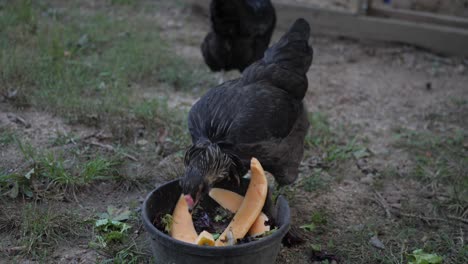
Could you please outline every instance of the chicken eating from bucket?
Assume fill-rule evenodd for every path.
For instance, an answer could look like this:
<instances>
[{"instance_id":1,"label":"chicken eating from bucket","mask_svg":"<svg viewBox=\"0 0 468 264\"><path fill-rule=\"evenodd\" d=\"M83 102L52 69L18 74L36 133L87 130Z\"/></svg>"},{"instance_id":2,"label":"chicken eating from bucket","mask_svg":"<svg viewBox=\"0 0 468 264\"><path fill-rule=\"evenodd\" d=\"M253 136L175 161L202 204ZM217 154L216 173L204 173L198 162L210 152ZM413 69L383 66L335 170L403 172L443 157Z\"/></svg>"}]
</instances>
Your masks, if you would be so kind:
<instances>
[{"instance_id":1,"label":"chicken eating from bucket","mask_svg":"<svg viewBox=\"0 0 468 264\"><path fill-rule=\"evenodd\" d=\"M251 236L245 236L257 220L265 226L264 216L260 216L261 210L274 221L277 216L271 197L267 197L267 185L263 169L272 174L280 189L296 181L304 151L304 142L309 126L308 116L303 100L308 88L308 80L306 74L312 62L313 50L308 42L310 35L310 26L305 19L297 19L285 34L264 53L264 57L247 67L240 78L226 82L211 89L200 98L191 108L188 118L188 126L192 142L184 157L185 172L179 181L182 193L173 216L173 225L171 234L176 237L178 228L183 225L180 234L184 241L195 241L202 231L210 231L217 246L229 245L248 240ZM237 209L221 202L222 197L230 196L229 201L234 201L233 194L223 191L215 191L214 187L224 182L230 182L225 187L234 190L244 182L242 176L251 170L251 180L250 185ZM236 213L233 217L223 209L212 210L217 206L207 206L200 204L210 194L223 207ZM210 236L204 236L199 241L210 240ZM292 227L285 236L293 235ZM300 241L300 237L296 237L296 241ZM191 221L189 225L187 219Z\"/></svg>"},{"instance_id":2,"label":"chicken eating from bucket","mask_svg":"<svg viewBox=\"0 0 468 264\"><path fill-rule=\"evenodd\" d=\"M252 158L251 163L251 178L246 192L244 197L234 192L225 189L217 188L212 188L208 195L219 205L215 207L206 210L199 206L191 215L186 201L182 194L179 199L172 214L172 220L167 232L174 238L189 243L196 244L202 246L226 246L253 241L261 238L271 233L270 226L268 223L268 218L262 211L267 196L268 184L263 168L257 159ZM197 235L197 229L202 231Z\"/></svg>"}]
</instances>

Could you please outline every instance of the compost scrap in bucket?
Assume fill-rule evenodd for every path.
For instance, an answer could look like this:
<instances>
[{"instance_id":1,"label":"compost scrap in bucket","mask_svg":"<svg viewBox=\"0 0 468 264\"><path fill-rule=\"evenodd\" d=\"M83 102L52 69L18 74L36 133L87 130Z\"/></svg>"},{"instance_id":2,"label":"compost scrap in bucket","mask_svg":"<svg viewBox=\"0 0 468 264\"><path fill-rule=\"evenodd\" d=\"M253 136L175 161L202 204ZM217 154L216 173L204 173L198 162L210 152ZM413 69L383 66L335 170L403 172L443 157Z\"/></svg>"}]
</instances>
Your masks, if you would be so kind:
<instances>
[{"instance_id":1,"label":"compost scrap in bucket","mask_svg":"<svg viewBox=\"0 0 468 264\"><path fill-rule=\"evenodd\" d=\"M271 226L264 223L270 218L262 212L268 197L268 182L263 168L258 160L253 157L250 164L251 177L245 192L239 180L237 183L237 192L230 190L233 186L227 189L219 188L211 188L208 194L198 206L192 214L189 212L190 208L184 195L181 194L175 207L172 214L173 218L172 226L168 227L166 221L165 231L169 230L169 234L174 238L189 243L194 243L200 245L229 246L244 242L248 242L269 234ZM252 239L244 239L248 235L252 236ZM161 221L166 220L165 216Z\"/></svg>"},{"instance_id":2,"label":"compost scrap in bucket","mask_svg":"<svg viewBox=\"0 0 468 264\"><path fill-rule=\"evenodd\" d=\"M195 229L199 234L203 231L207 231L213 235L216 240L223 231L224 231L231 221L235 214L225 209L219 205L210 198L208 196L200 202L200 205L195 208L192 213L192 218ZM168 230L170 230L170 214L164 214L160 213L155 218L153 222L154 226L164 233L169 234ZM236 244L243 244L258 240L271 234L277 230L276 226L272 225L269 220L264 223L271 226L271 231L267 231L262 235L253 237L248 235L241 239L237 239Z\"/></svg>"}]
</instances>

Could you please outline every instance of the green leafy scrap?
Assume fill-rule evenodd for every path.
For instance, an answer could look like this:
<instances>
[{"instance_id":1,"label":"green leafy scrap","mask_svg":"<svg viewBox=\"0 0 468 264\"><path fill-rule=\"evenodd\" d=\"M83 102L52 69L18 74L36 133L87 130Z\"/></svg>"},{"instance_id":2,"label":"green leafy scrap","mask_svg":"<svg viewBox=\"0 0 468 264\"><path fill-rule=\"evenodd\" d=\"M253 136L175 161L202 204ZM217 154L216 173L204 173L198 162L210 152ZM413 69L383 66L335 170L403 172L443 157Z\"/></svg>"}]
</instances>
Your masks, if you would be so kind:
<instances>
[{"instance_id":1,"label":"green leafy scrap","mask_svg":"<svg viewBox=\"0 0 468 264\"><path fill-rule=\"evenodd\" d=\"M161 221L164 226L164 229L168 234L172 228L173 222L173 218L171 214L165 214L161 219Z\"/></svg>"},{"instance_id":2,"label":"green leafy scrap","mask_svg":"<svg viewBox=\"0 0 468 264\"><path fill-rule=\"evenodd\" d=\"M441 264L443 260L444 259L440 256L434 253L425 253L422 249L418 249L411 252L413 253L408 255L408 264Z\"/></svg>"},{"instance_id":3,"label":"green leafy scrap","mask_svg":"<svg viewBox=\"0 0 468 264\"><path fill-rule=\"evenodd\" d=\"M300 228L305 230L311 232L315 230L316 226L314 223L309 223L311 224L307 224L300 226Z\"/></svg>"}]
</instances>

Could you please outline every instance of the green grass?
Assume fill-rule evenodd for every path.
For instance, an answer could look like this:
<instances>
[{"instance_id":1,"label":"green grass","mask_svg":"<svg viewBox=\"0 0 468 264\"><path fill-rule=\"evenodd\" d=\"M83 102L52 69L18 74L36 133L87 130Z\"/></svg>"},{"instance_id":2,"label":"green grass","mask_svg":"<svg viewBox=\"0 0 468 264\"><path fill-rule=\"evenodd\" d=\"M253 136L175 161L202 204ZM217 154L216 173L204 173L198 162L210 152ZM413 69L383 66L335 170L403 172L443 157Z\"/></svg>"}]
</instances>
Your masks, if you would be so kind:
<instances>
[{"instance_id":1,"label":"green grass","mask_svg":"<svg viewBox=\"0 0 468 264\"><path fill-rule=\"evenodd\" d=\"M109 258L102 261L96 263L103 264L128 264L147 263L144 261L150 259L148 255L140 251L136 245L131 245L129 246L124 248L116 252L112 258Z\"/></svg>"},{"instance_id":2,"label":"green grass","mask_svg":"<svg viewBox=\"0 0 468 264\"><path fill-rule=\"evenodd\" d=\"M312 173L311 175L307 176L302 180L301 185L305 191L310 192L315 192L321 190L321 191L325 191L329 189L329 186L332 179L331 179L327 173L323 173L322 169L315 169Z\"/></svg>"},{"instance_id":3,"label":"green grass","mask_svg":"<svg viewBox=\"0 0 468 264\"><path fill-rule=\"evenodd\" d=\"M168 129L168 136L167 140L177 145L181 149L190 143L190 137L188 133L187 118L188 113L182 110L176 111L168 107L167 101L163 98L154 99L143 101L139 104L133 107L133 112L137 120L141 122L151 129L158 129L161 125Z\"/></svg>"},{"instance_id":4,"label":"green grass","mask_svg":"<svg viewBox=\"0 0 468 264\"><path fill-rule=\"evenodd\" d=\"M67 213L59 212L51 208L45 209L33 204L27 204L22 210L21 214L15 219L16 223L18 242L19 246L23 246L22 254L38 258L44 258L48 256L54 248L55 248L61 243L68 243L72 239L78 238L84 234L85 227L80 217L72 213ZM8 230L9 233L15 230Z\"/></svg>"},{"instance_id":5,"label":"green grass","mask_svg":"<svg viewBox=\"0 0 468 264\"><path fill-rule=\"evenodd\" d=\"M320 112L309 113L309 121L311 125L309 132L306 136L305 143L305 149L320 154L324 167L330 168L339 166L340 163L355 156L359 158L368 154L362 146L356 142L356 137L348 137L343 127L333 128L324 114ZM306 151L306 156L309 155Z\"/></svg>"},{"instance_id":6,"label":"green grass","mask_svg":"<svg viewBox=\"0 0 468 264\"><path fill-rule=\"evenodd\" d=\"M33 9L33 0L17 0L13 1L0 1L0 8L4 9L4 13L9 15L0 16L0 30L9 27L16 26L20 25L27 26L29 30L33 30L37 25L36 15Z\"/></svg>"},{"instance_id":7,"label":"green grass","mask_svg":"<svg viewBox=\"0 0 468 264\"><path fill-rule=\"evenodd\" d=\"M374 183L373 188L382 190L391 182L408 178L419 181L422 187L420 193L431 193L435 196L431 198L410 196L408 200L402 202L401 212L416 216L399 218L394 216L390 220L379 217L372 217L365 220L359 220L362 224L343 229L340 222L335 224L334 220L344 216L340 215L327 217L327 224L322 226L321 233L313 220L303 225L314 234L310 242L317 250L332 253L349 263L408 263L414 250L421 249L430 254L436 254L444 259L443 263L455 263L459 264L468 262L468 247L463 237L466 232L465 225L458 221L444 221L448 215L466 219L467 203L467 173L468 165L466 144L467 134L461 131L451 133L439 134L428 131L424 132L410 131L398 131L395 142L394 147L407 151L413 164L407 175L389 164L381 173L379 182ZM320 178L314 175L304 179L303 183L307 183L312 190L322 189L324 185ZM370 244L370 239L375 235L385 244L385 249L378 249ZM424 216L436 217L443 220L429 223L418 218L419 215ZM327 126L323 126L321 137L333 141L333 137L329 137ZM361 155L360 151L355 151L351 154L356 157ZM323 146L323 143L314 143L311 147Z\"/></svg>"},{"instance_id":8,"label":"green grass","mask_svg":"<svg viewBox=\"0 0 468 264\"><path fill-rule=\"evenodd\" d=\"M315 112L313 113L309 113L309 120L311 127L307 136L305 142L306 147L311 148L325 146L335 142L337 135L335 134L330 126L328 119L326 115L320 112Z\"/></svg>"},{"instance_id":9,"label":"green grass","mask_svg":"<svg viewBox=\"0 0 468 264\"><path fill-rule=\"evenodd\" d=\"M103 180L112 179L116 173L115 167L118 163L115 161L109 160L103 157L97 157L93 159L84 163L83 168L80 175L83 179L82 182L86 184L96 180Z\"/></svg>"},{"instance_id":10,"label":"green grass","mask_svg":"<svg viewBox=\"0 0 468 264\"><path fill-rule=\"evenodd\" d=\"M60 16L38 15L49 6L28 3L26 7L14 8L8 3L0 13L5 20L17 22L4 22L5 28L0 33L0 87L6 91L17 90L18 94L12 102L18 106L30 106L62 116L71 123L79 123L98 127L109 126L115 138L125 144L134 139L135 133L134 124L140 122L149 129L165 127L169 133L168 140L173 142L180 150L190 141L186 131L186 111L169 108L165 97L148 100L141 99L142 87L155 87L153 93L163 95L167 93L165 89L191 91L195 87L211 85L206 70L200 70L175 54L151 19L138 13L144 11L144 6L136 5L131 8L120 5L116 6L116 13L123 17L118 19L98 10L83 14L70 10L63 11ZM17 26L26 23L24 19L16 19L25 8L31 11L38 23L37 32L31 32Z\"/></svg>"},{"instance_id":11,"label":"green grass","mask_svg":"<svg viewBox=\"0 0 468 264\"><path fill-rule=\"evenodd\" d=\"M107 212L100 215L99 219L95 221L94 230L95 234L93 240L88 244L93 248L110 257L97 263L140 263L150 258L148 254L142 250L142 246L146 244L146 240L141 238L138 233L135 232L136 228L142 224L139 217L131 212L128 208L124 208L118 209L109 205Z\"/></svg>"},{"instance_id":12,"label":"green grass","mask_svg":"<svg viewBox=\"0 0 468 264\"><path fill-rule=\"evenodd\" d=\"M25 7L15 7L8 2L0 13L4 20L4 30L0 31L0 84L6 89L18 89L18 97L25 98L28 103L35 107L61 115L73 121L95 124L107 120L112 117L126 115L140 104L138 90L134 85L138 83L144 86L165 83L174 89L187 91L207 81L205 73L196 69L176 54L161 36L158 27L149 19L137 14L143 10L134 10L118 5L116 12L126 17L117 19L98 10L85 14L67 10L60 16L40 16L41 11L46 8L26 1ZM15 26L30 22L24 16L37 17L37 32L29 32ZM31 15L24 15L28 9Z\"/></svg>"},{"instance_id":13,"label":"green grass","mask_svg":"<svg viewBox=\"0 0 468 264\"><path fill-rule=\"evenodd\" d=\"M346 130L344 126L340 125L335 128L331 125L326 115L320 112L309 113L310 128L305 140L305 148L304 159L307 163L310 159L312 163L307 164L310 165L301 167L301 173L304 177L301 177L300 185L305 191L310 192L327 191L332 182L335 181L341 182L347 174L342 170L350 166L354 166L355 160L369 157L370 153L363 145L364 140L358 141L357 136L350 135Z\"/></svg>"},{"instance_id":14,"label":"green grass","mask_svg":"<svg viewBox=\"0 0 468 264\"><path fill-rule=\"evenodd\" d=\"M49 142L51 146L61 146L72 143L75 144L76 144L76 142L79 138L76 136L72 134L57 132L58 133L54 136L49 138Z\"/></svg>"},{"instance_id":15,"label":"green grass","mask_svg":"<svg viewBox=\"0 0 468 264\"><path fill-rule=\"evenodd\" d=\"M19 213L14 217L5 217L3 210L0 214L0 233L13 231L12 236L7 238L7 243L13 242L25 247L17 259L30 259L45 263L52 261L53 250L66 241L72 241L80 235L83 225L81 217L44 208L53 200L79 200L74 194L100 181L110 181L118 192L127 181L140 184L142 180L129 171L135 169L140 172L157 164L161 157L183 149L191 141L187 132L186 111L170 108L167 95L174 92L196 94L212 85L208 71L177 55L175 49L167 39L154 18L155 8L171 4L151 1L125 0L104 1L91 8L87 3L71 3L60 1L0 0L0 94L16 94L5 100L19 111L29 107L35 111L46 112L64 119L74 132L83 125L92 127L92 131L104 131L111 134L110 142L101 142L113 145L115 152L97 147L80 138L80 133L58 134L45 143L25 140L31 135L0 129L0 146L8 146L8 154L22 156L21 161L0 169L0 206L22 202L26 204L23 211L11 208L7 211ZM131 229L120 235L114 232L101 236L112 246L96 249L104 263L141 263L151 258L145 250L147 242L141 231L141 222L135 218L128 220ZM144 148L133 144L139 138L141 129L148 143ZM138 157L138 161L128 164L122 151ZM45 202L37 207L31 200ZM175 1L175 5L185 5L184 1ZM65 208L78 205L71 201ZM155 143L164 150L157 152ZM101 232L93 229L87 232Z\"/></svg>"},{"instance_id":16,"label":"green grass","mask_svg":"<svg viewBox=\"0 0 468 264\"><path fill-rule=\"evenodd\" d=\"M111 0L111 3L115 5L132 5L136 4L136 1L138 0Z\"/></svg>"},{"instance_id":17,"label":"green grass","mask_svg":"<svg viewBox=\"0 0 468 264\"><path fill-rule=\"evenodd\" d=\"M434 204L437 207L459 215L465 214L468 209L468 151L463 145L468 137L466 133L459 131L451 135L446 135L442 136L429 132L404 131L397 135L396 147L402 148L408 151L414 164L413 168L410 174L411 177L418 180L426 186L438 196L446 196L450 199L442 199L442 201L435 199Z\"/></svg>"},{"instance_id":18,"label":"green grass","mask_svg":"<svg viewBox=\"0 0 468 264\"><path fill-rule=\"evenodd\" d=\"M0 146L4 146L12 144L15 140L15 135L14 131L13 131L9 129L0 128Z\"/></svg>"},{"instance_id":19,"label":"green grass","mask_svg":"<svg viewBox=\"0 0 468 264\"><path fill-rule=\"evenodd\" d=\"M18 147L23 155L25 166L19 171L12 173L1 172L0 179L0 194L7 195L12 198L20 196L33 197L37 198L47 196L49 192L53 193L57 192L62 193L74 192L77 188L89 185L93 182L98 181L119 179L117 168L121 161L114 157L110 158L98 155L87 157L83 155L70 154L66 155L60 152L44 152L36 150L31 144L18 141ZM38 181L43 188L33 188L33 184L37 185Z\"/></svg>"},{"instance_id":20,"label":"green grass","mask_svg":"<svg viewBox=\"0 0 468 264\"><path fill-rule=\"evenodd\" d=\"M323 210L317 210L312 213L312 214L309 222L301 226L301 228L307 231L313 232L316 234L324 233L327 222L327 215L325 211Z\"/></svg>"},{"instance_id":21,"label":"green grass","mask_svg":"<svg viewBox=\"0 0 468 264\"><path fill-rule=\"evenodd\" d=\"M364 224L354 227L349 227L337 233L333 233L333 229L340 228L333 224L322 225L322 232L317 232L321 229L313 229L314 238L310 241L314 248L335 254L347 263L381 263L386 264L407 263L409 258L409 254L417 249L422 249L426 252L430 253L434 253L443 257L445 263L461 264L468 262L468 254L466 244L460 240L459 234L454 233L450 228L444 227L437 230L420 226L419 222L390 222L380 219L368 219ZM370 244L370 240L373 236L377 236L380 241L384 244L385 249L378 249Z\"/></svg>"}]
</instances>

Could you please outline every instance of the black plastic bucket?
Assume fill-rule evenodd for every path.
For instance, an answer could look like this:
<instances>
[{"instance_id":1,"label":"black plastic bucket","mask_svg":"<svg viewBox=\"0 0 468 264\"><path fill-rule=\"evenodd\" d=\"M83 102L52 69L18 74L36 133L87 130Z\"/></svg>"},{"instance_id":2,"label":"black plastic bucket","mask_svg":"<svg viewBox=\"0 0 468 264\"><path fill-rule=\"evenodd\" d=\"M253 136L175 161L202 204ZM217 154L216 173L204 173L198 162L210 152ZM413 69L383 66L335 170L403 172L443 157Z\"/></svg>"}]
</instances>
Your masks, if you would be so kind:
<instances>
[{"instance_id":1,"label":"black plastic bucket","mask_svg":"<svg viewBox=\"0 0 468 264\"><path fill-rule=\"evenodd\" d=\"M152 191L147 197L143 205L142 215L144 224L151 237L151 249L155 259L155 263L162 264L247 264L251 263L260 264L270 264L274 263L279 252L282 239L289 230L290 220L290 210L287 202L282 196L278 197L276 207L277 215L275 220L278 230L266 237L259 240L239 245L220 247L203 247L187 243L174 239L156 228L153 224L155 217L163 215L167 213L171 214L177 201L180 197L181 191L178 180L174 180L163 185Z\"/></svg>"}]
</instances>

